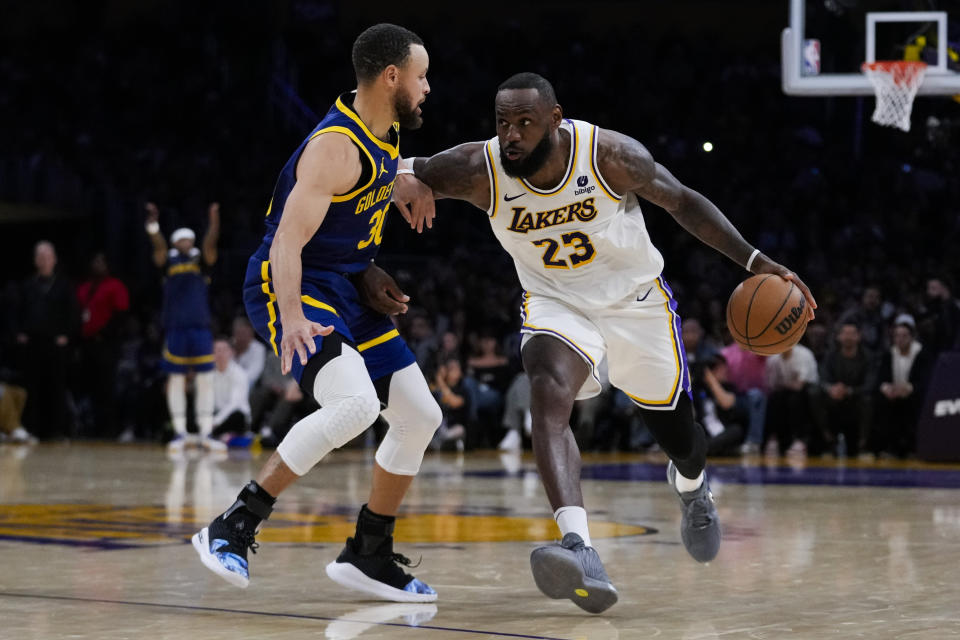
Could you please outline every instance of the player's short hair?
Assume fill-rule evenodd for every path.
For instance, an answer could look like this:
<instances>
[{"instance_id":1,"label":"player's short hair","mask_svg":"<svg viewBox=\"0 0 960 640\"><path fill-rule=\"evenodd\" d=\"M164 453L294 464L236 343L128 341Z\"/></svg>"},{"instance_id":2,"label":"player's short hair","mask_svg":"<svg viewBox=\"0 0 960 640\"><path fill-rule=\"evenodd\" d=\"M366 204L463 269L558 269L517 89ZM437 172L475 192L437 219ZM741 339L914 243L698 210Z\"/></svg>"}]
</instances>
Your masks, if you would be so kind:
<instances>
[{"instance_id":1,"label":"player's short hair","mask_svg":"<svg viewBox=\"0 0 960 640\"><path fill-rule=\"evenodd\" d=\"M521 72L512 76L499 85L498 91L509 89L536 89L541 99L551 107L557 103L556 93L552 85L547 79L540 75L532 72Z\"/></svg>"},{"instance_id":2,"label":"player's short hair","mask_svg":"<svg viewBox=\"0 0 960 640\"><path fill-rule=\"evenodd\" d=\"M407 29L393 24L381 23L368 28L360 34L354 42L352 50L352 60L358 83L362 85L373 80L387 67L391 65L402 67L410 54L410 45L423 45L421 38Z\"/></svg>"}]
</instances>

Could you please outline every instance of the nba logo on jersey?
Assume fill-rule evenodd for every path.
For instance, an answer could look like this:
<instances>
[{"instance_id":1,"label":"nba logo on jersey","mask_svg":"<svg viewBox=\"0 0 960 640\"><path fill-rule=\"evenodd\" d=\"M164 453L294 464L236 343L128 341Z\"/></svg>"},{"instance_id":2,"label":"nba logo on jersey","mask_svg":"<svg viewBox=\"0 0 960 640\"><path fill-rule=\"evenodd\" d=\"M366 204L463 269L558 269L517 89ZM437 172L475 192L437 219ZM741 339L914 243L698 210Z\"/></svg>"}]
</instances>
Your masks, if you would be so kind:
<instances>
[{"instance_id":1,"label":"nba logo on jersey","mask_svg":"<svg viewBox=\"0 0 960 640\"><path fill-rule=\"evenodd\" d=\"M818 39L805 39L803 45L803 62L802 75L807 76L819 75L821 67L820 42Z\"/></svg>"}]
</instances>

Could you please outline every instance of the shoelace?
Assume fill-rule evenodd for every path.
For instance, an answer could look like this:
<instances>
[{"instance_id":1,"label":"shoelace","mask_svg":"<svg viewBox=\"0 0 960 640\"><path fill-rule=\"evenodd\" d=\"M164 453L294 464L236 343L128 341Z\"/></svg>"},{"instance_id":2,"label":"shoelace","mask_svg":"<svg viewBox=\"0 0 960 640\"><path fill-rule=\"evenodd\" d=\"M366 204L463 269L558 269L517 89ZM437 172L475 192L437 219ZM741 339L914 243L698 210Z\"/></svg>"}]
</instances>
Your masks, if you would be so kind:
<instances>
[{"instance_id":1,"label":"shoelace","mask_svg":"<svg viewBox=\"0 0 960 640\"><path fill-rule=\"evenodd\" d=\"M241 549L249 548L252 553L256 554L259 547L259 545L255 540L255 531L243 530L240 531L233 529L230 535L230 540L231 546L235 546Z\"/></svg>"},{"instance_id":2,"label":"shoelace","mask_svg":"<svg viewBox=\"0 0 960 640\"><path fill-rule=\"evenodd\" d=\"M418 560L416 564L412 564L411 560L405 556L399 553L392 553L387 556L390 560L398 564L411 568L416 568L421 564L422 560L422 556Z\"/></svg>"},{"instance_id":3,"label":"shoelace","mask_svg":"<svg viewBox=\"0 0 960 640\"><path fill-rule=\"evenodd\" d=\"M697 528L705 528L711 525L713 520L710 514L710 510L709 505L713 502L711 494L707 493L690 503L690 514L693 525Z\"/></svg>"}]
</instances>

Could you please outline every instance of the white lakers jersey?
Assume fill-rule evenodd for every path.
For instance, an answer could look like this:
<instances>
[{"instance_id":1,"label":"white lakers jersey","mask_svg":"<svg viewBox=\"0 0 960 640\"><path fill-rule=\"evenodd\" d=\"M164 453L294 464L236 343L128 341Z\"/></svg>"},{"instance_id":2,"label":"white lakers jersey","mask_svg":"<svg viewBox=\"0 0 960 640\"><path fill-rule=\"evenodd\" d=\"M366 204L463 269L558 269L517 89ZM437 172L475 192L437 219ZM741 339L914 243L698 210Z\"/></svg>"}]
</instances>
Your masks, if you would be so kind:
<instances>
[{"instance_id":1,"label":"white lakers jersey","mask_svg":"<svg viewBox=\"0 0 960 640\"><path fill-rule=\"evenodd\" d=\"M604 182L596 163L598 127L582 121L565 119L561 127L570 134L571 150L566 174L558 186L549 190L537 189L522 179L509 177L502 168L498 138L489 139L485 147L487 166L491 184L491 203L488 213L493 230L501 244L512 255L521 284L527 292L559 298L576 307L597 308L608 306L623 299L643 283L655 280L662 272L663 258L649 238L635 194L618 195Z\"/></svg>"}]
</instances>

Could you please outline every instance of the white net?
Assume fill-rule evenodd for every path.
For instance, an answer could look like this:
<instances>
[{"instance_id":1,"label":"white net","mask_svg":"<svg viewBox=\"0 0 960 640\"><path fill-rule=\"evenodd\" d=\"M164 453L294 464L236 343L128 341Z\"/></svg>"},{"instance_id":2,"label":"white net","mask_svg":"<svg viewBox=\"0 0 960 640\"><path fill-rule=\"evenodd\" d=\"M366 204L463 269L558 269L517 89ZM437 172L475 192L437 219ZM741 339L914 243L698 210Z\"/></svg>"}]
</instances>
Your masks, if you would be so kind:
<instances>
[{"instance_id":1,"label":"white net","mask_svg":"<svg viewBox=\"0 0 960 640\"><path fill-rule=\"evenodd\" d=\"M876 105L872 118L873 122L885 126L896 127L906 132L910 131L910 120L913 102L919 87L923 80L927 65L921 62L912 62L894 61L884 62L864 63L863 69L874 86L876 95Z\"/></svg>"}]
</instances>

